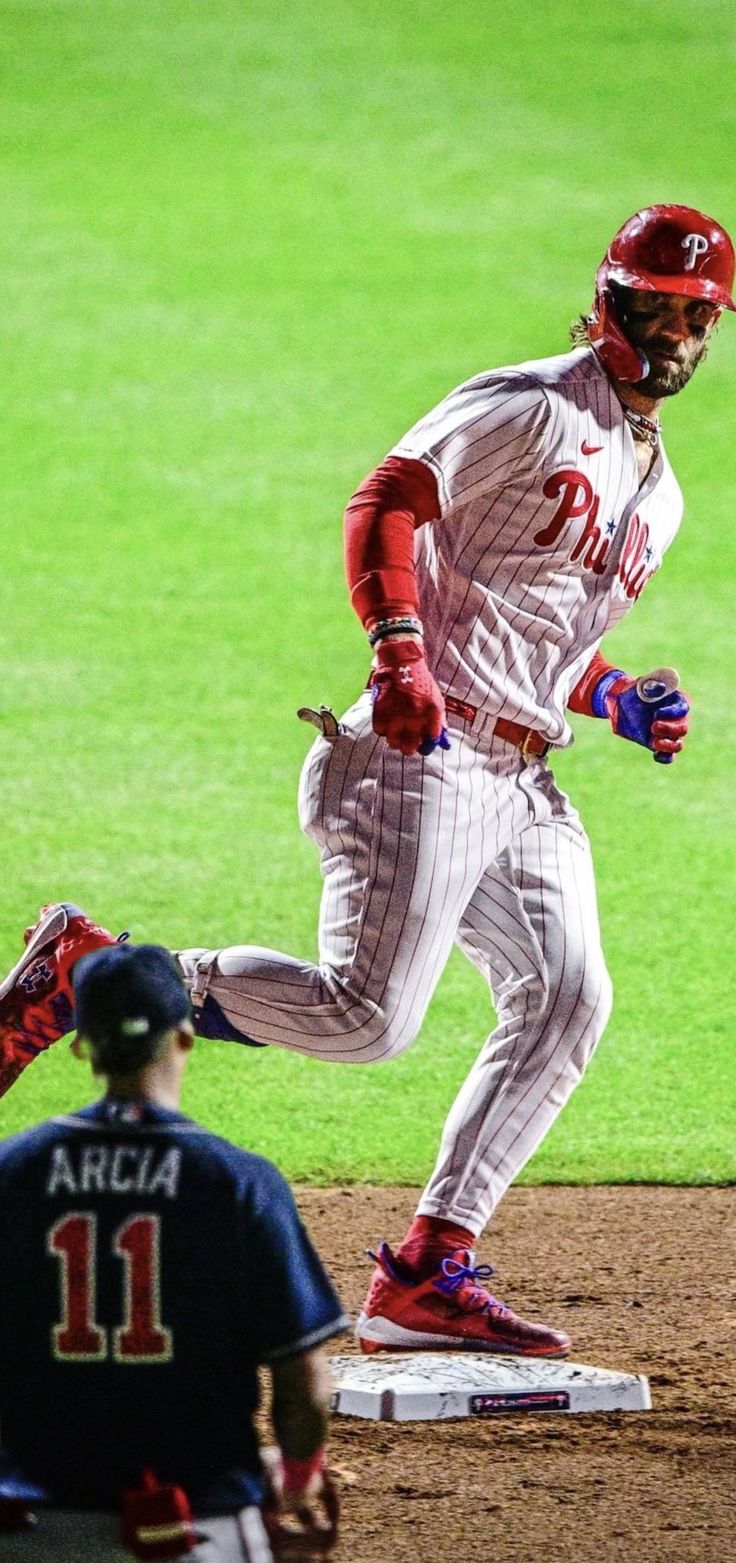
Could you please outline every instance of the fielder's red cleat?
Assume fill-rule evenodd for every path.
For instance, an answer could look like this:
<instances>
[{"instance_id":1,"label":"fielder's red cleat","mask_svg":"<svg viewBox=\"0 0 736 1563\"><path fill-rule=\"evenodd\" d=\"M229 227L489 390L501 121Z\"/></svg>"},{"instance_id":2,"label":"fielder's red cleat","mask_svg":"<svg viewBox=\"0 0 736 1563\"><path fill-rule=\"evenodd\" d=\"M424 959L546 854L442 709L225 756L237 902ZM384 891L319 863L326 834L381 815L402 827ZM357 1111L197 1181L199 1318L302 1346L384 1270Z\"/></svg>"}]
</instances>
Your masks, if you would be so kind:
<instances>
[{"instance_id":1,"label":"fielder's red cleat","mask_svg":"<svg viewBox=\"0 0 736 1563\"><path fill-rule=\"evenodd\" d=\"M386 1243L381 1244L376 1255L377 1266L356 1330L362 1352L421 1350L466 1350L540 1357L564 1357L572 1345L569 1336L541 1324L523 1321L478 1283L493 1274L491 1265L474 1266L472 1253L463 1249L444 1259L430 1276L419 1281L397 1261Z\"/></svg>"},{"instance_id":2,"label":"fielder's red cleat","mask_svg":"<svg viewBox=\"0 0 736 1563\"><path fill-rule=\"evenodd\" d=\"M0 986L0 1096L4 1095L29 1063L73 1028L72 967L81 956L93 950L125 940L125 933L118 939L94 923L75 904L56 903L42 908L39 923L25 931L26 950Z\"/></svg>"}]
</instances>

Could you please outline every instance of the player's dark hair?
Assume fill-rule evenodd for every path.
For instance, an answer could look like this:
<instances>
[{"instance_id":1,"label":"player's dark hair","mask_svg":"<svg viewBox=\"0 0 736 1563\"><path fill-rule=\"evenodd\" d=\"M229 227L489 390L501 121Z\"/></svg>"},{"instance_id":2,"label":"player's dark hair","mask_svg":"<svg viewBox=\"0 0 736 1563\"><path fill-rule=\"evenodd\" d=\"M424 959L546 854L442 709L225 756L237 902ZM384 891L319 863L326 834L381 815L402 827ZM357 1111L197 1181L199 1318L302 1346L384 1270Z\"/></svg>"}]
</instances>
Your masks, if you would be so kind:
<instances>
[{"instance_id":1,"label":"player's dark hair","mask_svg":"<svg viewBox=\"0 0 736 1563\"><path fill-rule=\"evenodd\" d=\"M571 323L569 329L569 336L573 347L578 348L590 345L588 330L589 317L585 314L579 314Z\"/></svg>"},{"instance_id":2,"label":"player's dark hair","mask_svg":"<svg viewBox=\"0 0 736 1563\"><path fill-rule=\"evenodd\" d=\"M570 340L575 348L590 346L589 328L591 317L590 313L578 315L571 323L569 330ZM607 290L613 303L614 311L619 323L623 327L623 307L626 293L630 291L624 288L617 282L610 280Z\"/></svg>"},{"instance_id":3,"label":"player's dark hair","mask_svg":"<svg viewBox=\"0 0 736 1563\"><path fill-rule=\"evenodd\" d=\"M590 346L589 328L591 317L589 313L578 315L571 323L569 330L570 340L575 348ZM608 285L608 292L612 301L616 317L622 329L624 312L625 296L630 291L612 280Z\"/></svg>"},{"instance_id":4,"label":"player's dark hair","mask_svg":"<svg viewBox=\"0 0 736 1563\"><path fill-rule=\"evenodd\" d=\"M136 1073L154 1063L161 1054L167 1034L191 1015L189 999L176 964L168 951L159 946L123 944L107 947L84 956L75 965L72 979L75 1004L75 1018L79 1036L87 1043L95 1072L106 1076Z\"/></svg>"}]
</instances>

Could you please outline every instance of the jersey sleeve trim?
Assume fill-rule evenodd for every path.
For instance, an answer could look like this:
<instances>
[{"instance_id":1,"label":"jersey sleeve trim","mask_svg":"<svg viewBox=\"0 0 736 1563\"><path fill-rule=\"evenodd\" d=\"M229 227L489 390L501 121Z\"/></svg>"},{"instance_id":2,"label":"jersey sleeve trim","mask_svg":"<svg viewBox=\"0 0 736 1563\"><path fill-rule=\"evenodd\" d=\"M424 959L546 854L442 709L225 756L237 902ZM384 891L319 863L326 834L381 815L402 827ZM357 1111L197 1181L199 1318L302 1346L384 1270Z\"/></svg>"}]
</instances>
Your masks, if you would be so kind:
<instances>
[{"instance_id":1,"label":"jersey sleeve trim","mask_svg":"<svg viewBox=\"0 0 736 1563\"><path fill-rule=\"evenodd\" d=\"M258 1359L265 1363L276 1361L282 1358L299 1354L312 1348L337 1334L341 1333L350 1327L350 1318L343 1313L339 1317L319 1327L294 1341L270 1350Z\"/></svg>"}]
</instances>

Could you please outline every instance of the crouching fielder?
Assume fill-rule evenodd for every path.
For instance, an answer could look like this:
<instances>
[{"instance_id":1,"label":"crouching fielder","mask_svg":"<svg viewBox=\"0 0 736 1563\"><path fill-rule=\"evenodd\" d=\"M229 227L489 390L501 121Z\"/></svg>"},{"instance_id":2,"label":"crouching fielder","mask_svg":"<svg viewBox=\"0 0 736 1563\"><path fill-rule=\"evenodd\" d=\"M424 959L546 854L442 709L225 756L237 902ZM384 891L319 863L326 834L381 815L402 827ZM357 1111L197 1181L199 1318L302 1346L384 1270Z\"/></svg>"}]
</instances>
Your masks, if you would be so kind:
<instances>
[{"instance_id":1,"label":"crouching fielder","mask_svg":"<svg viewBox=\"0 0 736 1563\"><path fill-rule=\"evenodd\" d=\"M316 1348L346 1325L339 1303L298 1216L288 1185L272 1165L205 1131L178 1111L182 1076L193 1042L188 997L170 955L159 947L118 945L85 956L74 975L78 1032L107 1088L101 1102L7 1139L0 1149L0 1250L4 1259L0 1295L0 1550L5 1563L70 1563L188 1556L206 1563L271 1563L272 1557L311 1557L335 1536L334 1492L323 1468L330 1378ZM280 1449L270 1498L253 1427L259 1364L266 1364L273 1389L272 1420Z\"/></svg>"}]
</instances>

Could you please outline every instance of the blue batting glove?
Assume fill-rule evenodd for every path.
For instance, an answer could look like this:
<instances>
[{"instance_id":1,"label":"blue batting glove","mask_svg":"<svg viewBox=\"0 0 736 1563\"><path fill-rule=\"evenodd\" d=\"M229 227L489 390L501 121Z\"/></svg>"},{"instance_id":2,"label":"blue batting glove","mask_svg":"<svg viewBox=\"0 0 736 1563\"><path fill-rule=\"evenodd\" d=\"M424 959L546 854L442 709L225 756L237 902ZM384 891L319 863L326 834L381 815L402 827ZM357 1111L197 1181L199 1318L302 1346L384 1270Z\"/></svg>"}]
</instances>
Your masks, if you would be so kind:
<instances>
[{"instance_id":1,"label":"blue batting glove","mask_svg":"<svg viewBox=\"0 0 736 1563\"><path fill-rule=\"evenodd\" d=\"M594 691L592 703L595 714L608 717L614 732L619 736L649 749L659 764L670 764L683 746L688 729L689 702L682 690L668 691L664 685L658 698L653 683L647 699L642 699L637 686L640 681L628 676L620 670L612 670L601 678Z\"/></svg>"},{"instance_id":2,"label":"blue batting glove","mask_svg":"<svg viewBox=\"0 0 736 1563\"><path fill-rule=\"evenodd\" d=\"M426 757L432 754L437 747L445 751L450 750L451 744L447 728L443 726L439 738L426 738L419 747L418 752L421 756Z\"/></svg>"}]
</instances>

